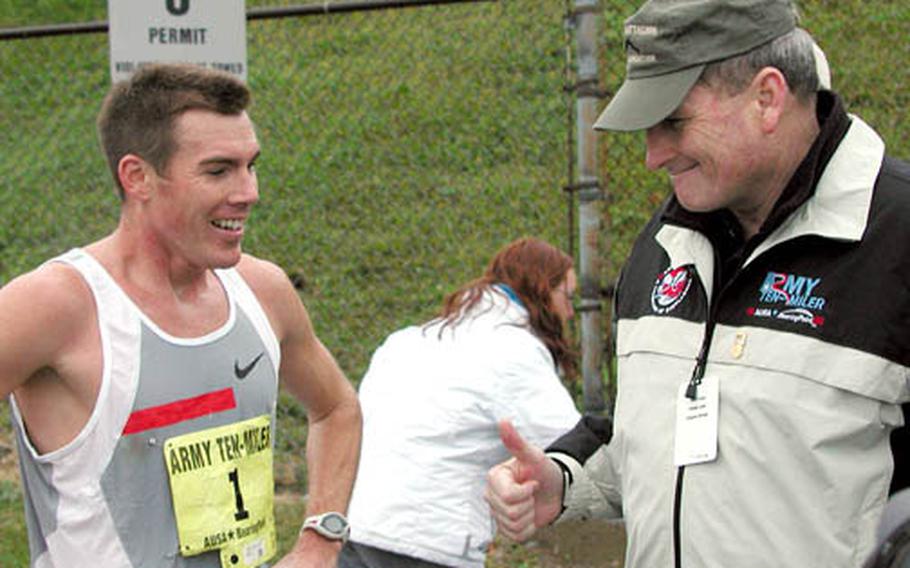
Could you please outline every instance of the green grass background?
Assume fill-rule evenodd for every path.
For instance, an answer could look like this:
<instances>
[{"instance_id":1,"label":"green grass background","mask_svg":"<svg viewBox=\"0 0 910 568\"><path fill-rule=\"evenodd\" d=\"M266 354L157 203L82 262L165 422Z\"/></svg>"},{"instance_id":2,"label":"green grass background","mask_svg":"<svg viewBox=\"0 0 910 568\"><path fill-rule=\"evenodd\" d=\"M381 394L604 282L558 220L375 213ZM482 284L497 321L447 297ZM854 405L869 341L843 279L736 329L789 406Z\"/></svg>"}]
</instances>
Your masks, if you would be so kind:
<instances>
[{"instance_id":1,"label":"green grass background","mask_svg":"<svg viewBox=\"0 0 910 568\"><path fill-rule=\"evenodd\" d=\"M497 248L520 235L534 234L566 248L575 230L568 223L568 202L561 188L569 182L573 98L563 88L574 79L566 69L575 45L563 21L567 3L560 0L506 0L493 2L341 15L247 22L250 81L255 96L252 111L264 153L258 165L262 198L252 218L245 250L280 263L298 283L319 334L354 384L358 383L372 351L391 330L426 319L435 311L443 294L480 271ZM66 248L101 237L115 226L118 206L94 136L94 117L109 82L106 34L0 42L0 285ZM853 111L879 130L893 155L910 157L907 129L910 6L903 0L802 1L803 23L827 52L835 86ZM609 197L601 241L606 283L616 272L637 232L669 190L665 178L644 171L642 134L600 135L599 164ZM99 0L0 0L0 27L106 20L106 2ZM306 415L299 403L281 395L275 477L282 490L305 492ZM601 0L602 86L612 93L623 74L621 21L634 10L635 2ZM18 485L0 480L0 566L25 566L27 556ZM10 445L5 404L0 412L0 453ZM299 505L281 505L279 515L299 516ZM294 4L247 0L247 7ZM534 567L533 554L513 562ZM283 537L286 544L296 531L296 520Z\"/></svg>"}]
</instances>

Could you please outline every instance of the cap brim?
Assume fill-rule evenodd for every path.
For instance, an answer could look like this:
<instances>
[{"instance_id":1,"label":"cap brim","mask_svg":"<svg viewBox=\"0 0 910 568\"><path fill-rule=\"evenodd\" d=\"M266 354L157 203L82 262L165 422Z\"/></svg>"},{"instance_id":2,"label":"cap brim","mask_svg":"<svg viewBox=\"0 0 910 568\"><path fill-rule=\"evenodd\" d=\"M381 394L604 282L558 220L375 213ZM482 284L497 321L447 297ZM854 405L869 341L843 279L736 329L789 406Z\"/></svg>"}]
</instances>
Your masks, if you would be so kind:
<instances>
[{"instance_id":1,"label":"cap brim","mask_svg":"<svg viewBox=\"0 0 910 568\"><path fill-rule=\"evenodd\" d=\"M663 120L677 108L701 75L705 65L698 65L675 72L656 76L639 78L627 78L595 123L593 129L602 130L632 131L649 128Z\"/></svg>"}]
</instances>

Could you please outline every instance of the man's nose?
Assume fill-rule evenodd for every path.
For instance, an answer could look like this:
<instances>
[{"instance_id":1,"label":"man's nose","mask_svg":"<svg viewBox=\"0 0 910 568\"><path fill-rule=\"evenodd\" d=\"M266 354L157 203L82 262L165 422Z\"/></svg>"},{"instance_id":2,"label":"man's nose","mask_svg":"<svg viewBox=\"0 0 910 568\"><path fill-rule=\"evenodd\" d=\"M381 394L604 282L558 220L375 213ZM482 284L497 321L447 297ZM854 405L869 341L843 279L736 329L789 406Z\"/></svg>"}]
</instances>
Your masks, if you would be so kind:
<instances>
[{"instance_id":1,"label":"man's nose","mask_svg":"<svg viewBox=\"0 0 910 568\"><path fill-rule=\"evenodd\" d=\"M661 168L673 156L673 146L671 138L665 127L658 125L647 129L646 134L646 167L650 170L656 170Z\"/></svg>"}]
</instances>

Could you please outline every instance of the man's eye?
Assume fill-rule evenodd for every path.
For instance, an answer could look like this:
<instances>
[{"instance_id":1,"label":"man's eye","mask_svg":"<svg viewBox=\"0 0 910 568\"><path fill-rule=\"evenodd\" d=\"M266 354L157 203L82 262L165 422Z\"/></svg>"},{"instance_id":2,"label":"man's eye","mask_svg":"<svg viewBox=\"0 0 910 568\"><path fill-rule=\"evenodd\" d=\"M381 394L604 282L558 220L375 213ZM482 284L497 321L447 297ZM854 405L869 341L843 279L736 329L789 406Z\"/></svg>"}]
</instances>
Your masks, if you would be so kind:
<instances>
[{"instance_id":1,"label":"man's eye","mask_svg":"<svg viewBox=\"0 0 910 568\"><path fill-rule=\"evenodd\" d=\"M217 169L210 170L206 173L211 176L215 177L219 177L225 174L227 170L226 168L219 168Z\"/></svg>"},{"instance_id":2,"label":"man's eye","mask_svg":"<svg viewBox=\"0 0 910 568\"><path fill-rule=\"evenodd\" d=\"M668 117L663 121L666 128L670 130L678 132L682 129L687 119L678 117Z\"/></svg>"}]
</instances>

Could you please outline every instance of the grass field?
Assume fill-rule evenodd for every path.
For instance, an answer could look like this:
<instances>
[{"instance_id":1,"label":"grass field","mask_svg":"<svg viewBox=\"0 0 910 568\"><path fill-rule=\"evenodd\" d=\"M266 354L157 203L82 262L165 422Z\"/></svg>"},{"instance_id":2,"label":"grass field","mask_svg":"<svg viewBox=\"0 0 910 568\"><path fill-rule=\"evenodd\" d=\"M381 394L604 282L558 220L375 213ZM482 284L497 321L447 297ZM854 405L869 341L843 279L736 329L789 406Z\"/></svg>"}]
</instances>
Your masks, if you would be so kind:
<instances>
[{"instance_id":1,"label":"grass field","mask_svg":"<svg viewBox=\"0 0 910 568\"><path fill-rule=\"evenodd\" d=\"M279 262L297 280L318 331L353 383L357 383L375 346L393 329L428 318L445 292L480 271L493 250L519 235L533 234L565 247L571 233L563 191L572 154L566 137L574 127L567 93L565 3L551 0L507 0L466 5L248 23L248 46L253 112L264 153L259 165L262 200L252 218L246 250ZM0 211L0 284L70 246L96 239L114 227L118 205L94 138L93 120L107 84L107 36L95 35L0 43ZM905 0L802 1L804 23L828 54L835 86L853 111L879 130L893 155L910 158L907 112L910 103L904 66L910 55L906 34L910 8ZM636 233L669 190L665 179L644 171L641 134L602 135L599 156L610 201L605 211L604 251L607 281L616 273ZM12 466L5 404L0 407L0 468L0 535L0 567L27 564L20 498ZM275 476L282 492L305 493L306 414L295 401L281 395ZM106 3L95 0L0 0L0 27L104 20ZM620 21L634 9L634 2L603 0L603 84L608 93L616 89L622 73ZM536 549L498 546L494 566L556 566L558 542L550 539ZM300 500L290 497L279 506L279 518L288 518L286 543L300 522ZM247 0L247 7L294 3Z\"/></svg>"}]
</instances>

